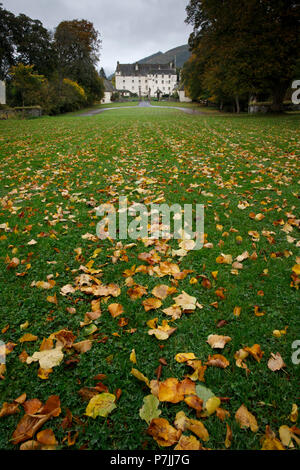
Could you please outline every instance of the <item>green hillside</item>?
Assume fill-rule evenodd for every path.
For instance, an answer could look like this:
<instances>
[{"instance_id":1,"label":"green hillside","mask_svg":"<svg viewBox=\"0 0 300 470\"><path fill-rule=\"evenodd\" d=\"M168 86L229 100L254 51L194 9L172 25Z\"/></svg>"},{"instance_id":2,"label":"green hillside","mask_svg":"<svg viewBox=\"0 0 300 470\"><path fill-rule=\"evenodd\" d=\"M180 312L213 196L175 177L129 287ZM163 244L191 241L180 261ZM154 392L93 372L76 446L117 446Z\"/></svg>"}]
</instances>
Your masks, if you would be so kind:
<instances>
[{"instance_id":1,"label":"green hillside","mask_svg":"<svg viewBox=\"0 0 300 470\"><path fill-rule=\"evenodd\" d=\"M160 64L164 64L175 60L176 56L176 65L181 68L186 61L187 61L190 56L189 46L187 44L174 48L173 48L164 53L160 51L152 55L147 57L140 60L139 63Z\"/></svg>"}]
</instances>

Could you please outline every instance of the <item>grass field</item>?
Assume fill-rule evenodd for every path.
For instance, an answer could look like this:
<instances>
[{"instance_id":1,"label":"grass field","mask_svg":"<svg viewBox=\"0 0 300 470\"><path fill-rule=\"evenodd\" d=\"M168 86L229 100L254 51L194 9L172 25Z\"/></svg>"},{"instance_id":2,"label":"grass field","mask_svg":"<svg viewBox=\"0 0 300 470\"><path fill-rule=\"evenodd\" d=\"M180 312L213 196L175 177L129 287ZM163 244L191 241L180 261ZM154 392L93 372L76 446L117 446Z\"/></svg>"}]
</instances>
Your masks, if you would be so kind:
<instances>
[{"instance_id":1,"label":"grass field","mask_svg":"<svg viewBox=\"0 0 300 470\"><path fill-rule=\"evenodd\" d=\"M182 410L190 419L201 420L209 434L209 440L198 438L206 449L225 449L225 436L232 449L261 449L268 425L279 439L280 426L298 426L291 407L299 401L299 365L292 363L292 342L300 340L299 303L295 265L299 265L299 161L300 147L299 116L265 117L238 116L188 116L178 111L158 109L125 109L89 117L62 116L28 120L0 122L0 261L1 265L0 338L6 345L6 370L1 364L0 393L0 449L18 449L24 441L32 439L35 416L50 395L59 396L61 410L37 430L53 429L57 449L160 449L156 439L147 433L148 424L138 415L144 398L152 392L145 382L137 379L130 371L135 368L151 381L175 378L181 381L200 365L191 359L190 365L174 360L177 353L193 353L202 363L195 383L206 386L221 402L215 412L205 418L205 399L202 411L194 409L182 400L175 403L159 400L160 418L165 418L173 427L176 414ZM172 249L178 249L178 240L148 246L141 241L97 240L95 207L104 202L117 203L119 196L127 196L129 202L203 203L205 207L205 247L198 251L188 251L184 257L173 256ZM85 416L90 397L109 392L117 397L116 407L107 418ZM163 312L184 291L202 305L174 319ZM63 359L49 371L28 359L36 351L58 350L62 344ZM145 311L143 300L154 297L152 289L161 284L176 288L156 309ZM147 333L155 325L154 317L178 329L165 341ZM243 404L256 420L258 429L242 428L234 415ZM214 349L206 342L209 335L230 336L224 349ZM267 366L272 353L280 353L285 365L275 372ZM96 286L114 283L114 296L96 294ZM25 412L27 417L25 437L13 433ZM107 307L115 302L123 306L123 313L114 318ZM131 294L138 284L148 289L143 296L134 300ZM204 364L217 354L221 354L221 367ZM172 266L164 277L159 277L161 262ZM238 368L236 352L241 350L247 356ZM54 444L39 437L37 445ZM280 444L271 437L264 446ZM238 264L235 258L246 252ZM89 285L95 295L86 292ZM171 271L184 273L176 277ZM185 436L194 434L186 429ZM153 394L157 388L151 383Z\"/></svg>"}]
</instances>

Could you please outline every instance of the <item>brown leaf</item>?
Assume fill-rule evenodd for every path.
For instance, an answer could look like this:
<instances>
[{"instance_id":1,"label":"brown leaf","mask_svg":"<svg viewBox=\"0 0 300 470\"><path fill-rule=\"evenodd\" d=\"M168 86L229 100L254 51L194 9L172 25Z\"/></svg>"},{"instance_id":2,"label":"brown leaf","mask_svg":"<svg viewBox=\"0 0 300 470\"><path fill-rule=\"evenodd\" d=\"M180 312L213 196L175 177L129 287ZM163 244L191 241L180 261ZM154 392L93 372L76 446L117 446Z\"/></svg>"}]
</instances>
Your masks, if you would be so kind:
<instances>
[{"instance_id":1,"label":"brown leaf","mask_svg":"<svg viewBox=\"0 0 300 470\"><path fill-rule=\"evenodd\" d=\"M225 444L225 448L227 449L231 447L232 437L233 437L231 428L230 427L227 422L226 424L226 433Z\"/></svg>"},{"instance_id":2,"label":"brown leaf","mask_svg":"<svg viewBox=\"0 0 300 470\"><path fill-rule=\"evenodd\" d=\"M75 350L81 353L84 353L88 351L92 348L92 341L90 340L86 340L76 343L74 343L73 346Z\"/></svg>"},{"instance_id":3,"label":"brown leaf","mask_svg":"<svg viewBox=\"0 0 300 470\"><path fill-rule=\"evenodd\" d=\"M241 428L249 428L250 426L251 431L256 432L257 432L258 428L257 422L255 417L248 410L244 404L236 411L235 418L239 424Z\"/></svg>"},{"instance_id":4,"label":"brown leaf","mask_svg":"<svg viewBox=\"0 0 300 470\"><path fill-rule=\"evenodd\" d=\"M222 368L224 369L229 366L230 363L229 362L224 356L219 354L216 354L212 356L210 354L208 357L208 361L204 365L211 366Z\"/></svg>"},{"instance_id":5,"label":"brown leaf","mask_svg":"<svg viewBox=\"0 0 300 470\"><path fill-rule=\"evenodd\" d=\"M50 446L54 446L58 444L58 443L52 430L53 429L46 429L44 430L43 430L37 434L37 441L44 445Z\"/></svg>"},{"instance_id":6,"label":"brown leaf","mask_svg":"<svg viewBox=\"0 0 300 470\"><path fill-rule=\"evenodd\" d=\"M43 405L41 401L37 399L34 398L26 401L23 403L23 407L25 411L25 413L29 415L33 415L37 414L40 409L41 409Z\"/></svg>"},{"instance_id":7,"label":"brown leaf","mask_svg":"<svg viewBox=\"0 0 300 470\"><path fill-rule=\"evenodd\" d=\"M189 406L197 411L201 411L202 410L203 400L198 397L199 396L193 395L189 395L184 398L185 403Z\"/></svg>"},{"instance_id":8,"label":"brown leaf","mask_svg":"<svg viewBox=\"0 0 300 470\"><path fill-rule=\"evenodd\" d=\"M174 450L189 450L193 451L194 450L201 450L202 448L202 444L193 436L188 436L182 435L179 440L177 445L175 446Z\"/></svg>"},{"instance_id":9,"label":"brown leaf","mask_svg":"<svg viewBox=\"0 0 300 470\"><path fill-rule=\"evenodd\" d=\"M154 418L151 422L149 427L147 433L152 436L159 445L163 447L167 447L177 443L181 435L181 431L176 429L172 426L169 423L166 419L162 418Z\"/></svg>"},{"instance_id":10,"label":"brown leaf","mask_svg":"<svg viewBox=\"0 0 300 470\"><path fill-rule=\"evenodd\" d=\"M4 402L0 411L0 418L18 413L20 411L19 408L19 404L17 403L10 403Z\"/></svg>"}]
</instances>

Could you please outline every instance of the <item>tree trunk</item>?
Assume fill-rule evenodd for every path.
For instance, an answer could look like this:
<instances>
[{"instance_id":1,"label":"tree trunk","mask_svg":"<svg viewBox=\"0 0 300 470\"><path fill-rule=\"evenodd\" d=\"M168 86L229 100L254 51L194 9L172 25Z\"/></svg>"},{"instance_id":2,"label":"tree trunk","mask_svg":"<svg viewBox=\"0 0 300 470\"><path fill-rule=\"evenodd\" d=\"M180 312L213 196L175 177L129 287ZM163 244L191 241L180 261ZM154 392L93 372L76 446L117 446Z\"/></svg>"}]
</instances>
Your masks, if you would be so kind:
<instances>
[{"instance_id":1,"label":"tree trunk","mask_svg":"<svg viewBox=\"0 0 300 470\"><path fill-rule=\"evenodd\" d=\"M277 86L273 93L273 101L270 109L271 109L272 112L280 113L283 112L283 103L287 87L287 86L282 85L280 86L281 85Z\"/></svg>"},{"instance_id":2,"label":"tree trunk","mask_svg":"<svg viewBox=\"0 0 300 470\"><path fill-rule=\"evenodd\" d=\"M221 100L219 110L222 111L223 109L223 100Z\"/></svg>"},{"instance_id":3,"label":"tree trunk","mask_svg":"<svg viewBox=\"0 0 300 470\"><path fill-rule=\"evenodd\" d=\"M240 108L239 97L237 94L235 97L236 110L236 114L237 113L239 114L240 112Z\"/></svg>"},{"instance_id":4,"label":"tree trunk","mask_svg":"<svg viewBox=\"0 0 300 470\"><path fill-rule=\"evenodd\" d=\"M23 120L25 116L24 101L24 95L22 92L22 118Z\"/></svg>"}]
</instances>

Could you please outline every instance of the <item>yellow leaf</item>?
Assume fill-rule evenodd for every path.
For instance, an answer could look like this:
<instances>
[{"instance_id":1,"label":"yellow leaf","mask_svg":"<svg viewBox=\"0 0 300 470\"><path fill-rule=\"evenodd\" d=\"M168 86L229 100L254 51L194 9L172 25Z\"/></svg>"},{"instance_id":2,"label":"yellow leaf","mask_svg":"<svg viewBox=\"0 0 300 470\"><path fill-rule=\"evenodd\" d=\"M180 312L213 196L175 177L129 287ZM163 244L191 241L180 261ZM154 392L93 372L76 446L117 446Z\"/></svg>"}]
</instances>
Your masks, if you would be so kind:
<instances>
[{"instance_id":1,"label":"yellow leaf","mask_svg":"<svg viewBox=\"0 0 300 470\"><path fill-rule=\"evenodd\" d=\"M262 450L285 450L284 446L282 444L276 437L275 433L271 430L270 426L266 426L266 432L264 437L262 440Z\"/></svg>"},{"instance_id":2,"label":"yellow leaf","mask_svg":"<svg viewBox=\"0 0 300 470\"><path fill-rule=\"evenodd\" d=\"M290 418L291 422L296 423L298 419L298 408L296 404L293 404L292 407L292 411L290 415Z\"/></svg>"},{"instance_id":3,"label":"yellow leaf","mask_svg":"<svg viewBox=\"0 0 300 470\"><path fill-rule=\"evenodd\" d=\"M95 419L98 416L107 417L116 407L115 403L116 399L115 395L108 393L102 393L92 397L86 409L86 415Z\"/></svg>"},{"instance_id":4,"label":"yellow leaf","mask_svg":"<svg viewBox=\"0 0 300 470\"><path fill-rule=\"evenodd\" d=\"M292 268L292 270L296 275L300 275L300 264L295 264Z\"/></svg>"},{"instance_id":5,"label":"yellow leaf","mask_svg":"<svg viewBox=\"0 0 300 470\"><path fill-rule=\"evenodd\" d=\"M208 415L209 415L213 414L220 405L221 403L220 399L217 397L210 397L206 402L205 407Z\"/></svg>"},{"instance_id":6,"label":"yellow leaf","mask_svg":"<svg viewBox=\"0 0 300 470\"><path fill-rule=\"evenodd\" d=\"M137 363L135 349L132 349L130 356L130 361L135 364Z\"/></svg>"},{"instance_id":7,"label":"yellow leaf","mask_svg":"<svg viewBox=\"0 0 300 470\"><path fill-rule=\"evenodd\" d=\"M108 306L108 309L112 317L114 318L122 314L124 310L122 305L117 303L113 303Z\"/></svg>"},{"instance_id":8,"label":"yellow leaf","mask_svg":"<svg viewBox=\"0 0 300 470\"><path fill-rule=\"evenodd\" d=\"M39 338L38 337L29 333L27 333L23 335L19 340L20 343L27 342L35 341Z\"/></svg>"},{"instance_id":9,"label":"yellow leaf","mask_svg":"<svg viewBox=\"0 0 300 470\"><path fill-rule=\"evenodd\" d=\"M157 309L157 308L161 307L162 303L158 298L150 298L148 299L147 299L142 302L145 310L146 312L153 309Z\"/></svg>"},{"instance_id":10,"label":"yellow leaf","mask_svg":"<svg viewBox=\"0 0 300 470\"><path fill-rule=\"evenodd\" d=\"M235 306L233 312L234 316L239 317L241 312L241 307Z\"/></svg>"},{"instance_id":11,"label":"yellow leaf","mask_svg":"<svg viewBox=\"0 0 300 470\"><path fill-rule=\"evenodd\" d=\"M284 425L279 428L279 433L280 439L282 443L285 447L294 448L294 445L292 440L293 434L289 427L285 425Z\"/></svg>"},{"instance_id":12,"label":"yellow leaf","mask_svg":"<svg viewBox=\"0 0 300 470\"><path fill-rule=\"evenodd\" d=\"M150 384L149 379L136 369L134 368L131 370L131 374L137 378L139 380L144 382L150 389Z\"/></svg>"},{"instance_id":13,"label":"yellow leaf","mask_svg":"<svg viewBox=\"0 0 300 470\"><path fill-rule=\"evenodd\" d=\"M187 362L189 360L191 360L196 359L196 355L195 357L194 353L179 353L175 356L175 360L180 363Z\"/></svg>"}]
</instances>

